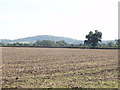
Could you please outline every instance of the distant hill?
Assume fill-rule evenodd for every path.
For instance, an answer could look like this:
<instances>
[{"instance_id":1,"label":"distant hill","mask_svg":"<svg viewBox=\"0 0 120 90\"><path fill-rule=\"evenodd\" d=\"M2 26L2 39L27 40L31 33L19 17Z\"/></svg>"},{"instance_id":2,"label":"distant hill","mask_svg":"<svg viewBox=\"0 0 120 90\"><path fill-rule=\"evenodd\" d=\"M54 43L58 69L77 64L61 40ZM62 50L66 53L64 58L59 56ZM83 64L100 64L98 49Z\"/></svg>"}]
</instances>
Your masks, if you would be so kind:
<instances>
[{"instance_id":1,"label":"distant hill","mask_svg":"<svg viewBox=\"0 0 120 90\"><path fill-rule=\"evenodd\" d=\"M37 35L39 36L35 36L23 38L13 40L5 39L0 39L0 42L5 43L3 44L16 42L27 43L33 43L37 41L38 40L48 40L55 41L59 41L63 40L69 44L77 44L84 43L84 40L78 40L66 37L62 37L49 35ZM100 43L108 44L106 43L113 41L111 42L115 43L115 40L104 40Z\"/></svg>"},{"instance_id":2,"label":"distant hill","mask_svg":"<svg viewBox=\"0 0 120 90\"><path fill-rule=\"evenodd\" d=\"M109 42L113 42L115 44L116 43L115 40L104 40L100 43L103 44L107 44Z\"/></svg>"},{"instance_id":3,"label":"distant hill","mask_svg":"<svg viewBox=\"0 0 120 90\"><path fill-rule=\"evenodd\" d=\"M12 42L12 40L6 39L0 39L0 43L4 43L5 45L9 42Z\"/></svg>"},{"instance_id":4,"label":"distant hill","mask_svg":"<svg viewBox=\"0 0 120 90\"><path fill-rule=\"evenodd\" d=\"M0 42L11 42L13 40L5 39L0 39Z\"/></svg>"},{"instance_id":5,"label":"distant hill","mask_svg":"<svg viewBox=\"0 0 120 90\"><path fill-rule=\"evenodd\" d=\"M45 40L58 41L64 40L66 42L70 44L79 44L84 42L82 40L78 40L66 37L62 37L49 35L40 35L31 37L22 38L14 40L0 39L1 42L20 42L33 43L37 41L38 40Z\"/></svg>"}]
</instances>

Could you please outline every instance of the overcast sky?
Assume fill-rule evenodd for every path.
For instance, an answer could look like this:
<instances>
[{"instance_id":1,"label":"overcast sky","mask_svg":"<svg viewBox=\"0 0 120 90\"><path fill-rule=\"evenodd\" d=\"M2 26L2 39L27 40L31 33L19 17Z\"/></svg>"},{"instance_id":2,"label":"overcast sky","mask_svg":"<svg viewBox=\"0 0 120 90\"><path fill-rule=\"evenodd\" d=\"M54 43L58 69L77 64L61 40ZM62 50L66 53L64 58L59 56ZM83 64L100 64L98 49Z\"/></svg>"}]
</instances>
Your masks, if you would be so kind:
<instances>
[{"instance_id":1,"label":"overcast sky","mask_svg":"<svg viewBox=\"0 0 120 90\"><path fill-rule=\"evenodd\" d=\"M92 31L97 30L102 32L103 34L103 40L113 40L118 38L118 1L120 0L0 0L0 39L14 39L38 35L51 35L68 37L76 39L83 40L85 39L85 35L89 33L89 31Z\"/></svg>"}]
</instances>

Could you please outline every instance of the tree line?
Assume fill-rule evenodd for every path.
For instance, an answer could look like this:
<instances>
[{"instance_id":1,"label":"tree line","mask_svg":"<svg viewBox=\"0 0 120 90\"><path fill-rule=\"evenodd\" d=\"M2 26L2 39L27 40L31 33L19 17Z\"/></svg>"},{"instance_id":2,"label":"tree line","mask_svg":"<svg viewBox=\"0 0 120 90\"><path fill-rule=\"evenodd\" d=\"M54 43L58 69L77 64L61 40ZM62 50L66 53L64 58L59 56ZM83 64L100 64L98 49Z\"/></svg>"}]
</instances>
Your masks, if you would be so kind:
<instances>
[{"instance_id":1,"label":"tree line","mask_svg":"<svg viewBox=\"0 0 120 90\"><path fill-rule=\"evenodd\" d=\"M102 32L101 32L97 30L95 30L95 32L90 31L88 34L89 35L84 36L86 37L86 40L84 40L84 43L78 44L69 44L64 41L65 40L60 41L56 41L56 42L49 40L39 40L34 43L21 43L17 42L13 43L7 43L7 45L5 45L2 43L0 43L0 46L14 46L12 47L17 46L29 46L33 47L31 46L36 47L73 47L88 48L120 48L120 39L116 39L115 42L115 43L111 41L106 44L99 43L102 41Z\"/></svg>"},{"instance_id":2,"label":"tree line","mask_svg":"<svg viewBox=\"0 0 120 90\"><path fill-rule=\"evenodd\" d=\"M74 47L89 48L93 48L93 46L85 44L86 42L82 44L69 44L64 41L59 41L55 42L50 40L45 40L39 41L39 40L34 43L21 43L17 42L13 43L9 43L6 45L5 45L1 43L0 42L0 46L9 46L13 47L16 46L20 46L21 47L22 46L27 47L31 47L29 46L34 47ZM103 43L104 44L99 44L96 46L94 47L97 48L118 48L119 47L120 49L120 39L116 40L115 39L115 43L111 41L105 44Z\"/></svg>"},{"instance_id":3,"label":"tree line","mask_svg":"<svg viewBox=\"0 0 120 90\"><path fill-rule=\"evenodd\" d=\"M34 43L21 43L17 42L13 43L9 43L6 45L5 45L1 43L2 46L33 46L46 47L64 47L71 46L71 44L66 43L64 40L60 41L56 41L56 42L49 40L38 40Z\"/></svg>"}]
</instances>

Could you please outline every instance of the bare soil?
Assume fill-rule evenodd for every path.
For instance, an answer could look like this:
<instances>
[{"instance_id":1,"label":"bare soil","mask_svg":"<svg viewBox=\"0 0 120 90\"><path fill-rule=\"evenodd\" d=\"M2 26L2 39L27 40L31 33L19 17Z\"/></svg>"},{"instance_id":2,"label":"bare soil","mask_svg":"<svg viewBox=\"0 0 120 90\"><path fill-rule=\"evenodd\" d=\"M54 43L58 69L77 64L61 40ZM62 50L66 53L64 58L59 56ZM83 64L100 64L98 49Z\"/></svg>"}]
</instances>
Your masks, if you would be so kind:
<instances>
[{"instance_id":1,"label":"bare soil","mask_svg":"<svg viewBox=\"0 0 120 90\"><path fill-rule=\"evenodd\" d=\"M118 86L118 50L92 49L80 49L60 48L36 48L16 47L2 47L2 61L3 69L2 67L3 81L3 87L6 88L103 88L101 87L108 88L117 88Z\"/></svg>"}]
</instances>

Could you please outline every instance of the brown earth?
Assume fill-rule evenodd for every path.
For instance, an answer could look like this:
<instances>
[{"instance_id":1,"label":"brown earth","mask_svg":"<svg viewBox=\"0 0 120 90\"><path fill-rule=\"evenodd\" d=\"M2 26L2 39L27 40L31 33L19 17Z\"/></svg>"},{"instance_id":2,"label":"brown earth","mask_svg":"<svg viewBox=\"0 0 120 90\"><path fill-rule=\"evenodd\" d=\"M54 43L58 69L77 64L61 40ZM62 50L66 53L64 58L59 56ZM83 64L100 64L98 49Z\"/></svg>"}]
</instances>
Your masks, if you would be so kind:
<instances>
[{"instance_id":1,"label":"brown earth","mask_svg":"<svg viewBox=\"0 0 120 90\"><path fill-rule=\"evenodd\" d=\"M79 49L59 48L33 48L13 47L2 47L2 63L3 67L2 71L3 75L3 87L6 88L48 88L46 87L54 88L58 87L65 88L69 88L67 87L74 88L79 87L86 88L84 87L90 88L94 88L99 87L99 88L103 87L108 88L117 88L118 86L118 81L117 83L118 75L118 69L117 71L118 65L118 52L117 50L93 49Z\"/></svg>"}]
</instances>

